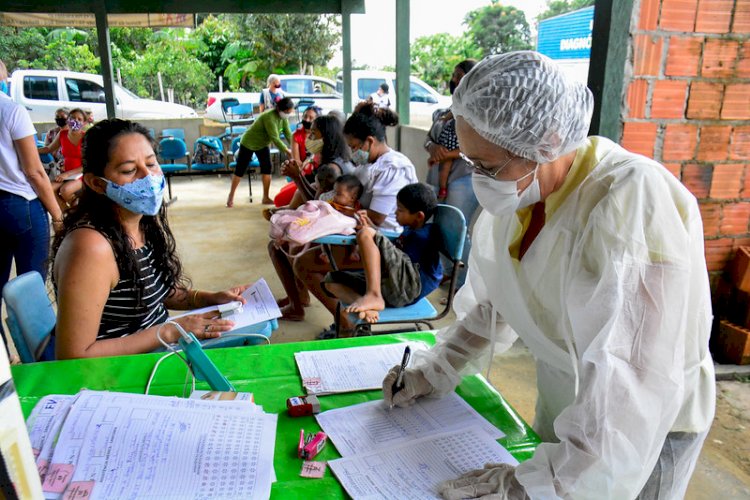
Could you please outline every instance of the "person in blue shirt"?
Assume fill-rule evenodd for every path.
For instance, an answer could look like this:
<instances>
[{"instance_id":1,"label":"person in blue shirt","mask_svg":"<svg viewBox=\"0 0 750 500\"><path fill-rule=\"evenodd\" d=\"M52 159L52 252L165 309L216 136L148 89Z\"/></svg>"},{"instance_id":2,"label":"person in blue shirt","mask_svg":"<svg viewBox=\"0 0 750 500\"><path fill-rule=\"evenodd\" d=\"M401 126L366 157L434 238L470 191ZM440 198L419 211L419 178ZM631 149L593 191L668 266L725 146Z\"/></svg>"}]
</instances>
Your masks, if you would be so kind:
<instances>
[{"instance_id":1,"label":"person in blue shirt","mask_svg":"<svg viewBox=\"0 0 750 500\"><path fill-rule=\"evenodd\" d=\"M326 290L348 305L345 309L345 313L358 313L359 317L370 323L378 322L380 311L387 307L401 307L412 304L433 291L439 284L442 277L442 268L439 257L438 246L433 239L433 224L429 222L437 208L437 199L433 189L424 183L415 183L404 186L397 194L396 220L405 229L394 243L374 228L374 224L368 219L366 211L359 211L360 228L357 233L357 244L365 271L337 271L329 273L324 280Z\"/></svg>"}]
</instances>

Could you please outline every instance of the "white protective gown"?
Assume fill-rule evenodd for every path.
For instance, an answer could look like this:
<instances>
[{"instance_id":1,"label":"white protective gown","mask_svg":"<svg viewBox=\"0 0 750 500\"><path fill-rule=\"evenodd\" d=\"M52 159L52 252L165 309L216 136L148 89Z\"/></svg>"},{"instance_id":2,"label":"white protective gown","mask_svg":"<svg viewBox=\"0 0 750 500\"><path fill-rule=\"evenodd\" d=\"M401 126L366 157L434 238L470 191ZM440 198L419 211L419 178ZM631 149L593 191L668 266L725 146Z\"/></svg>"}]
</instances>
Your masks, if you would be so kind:
<instances>
[{"instance_id":1,"label":"white protective gown","mask_svg":"<svg viewBox=\"0 0 750 500\"><path fill-rule=\"evenodd\" d=\"M563 187L546 200L547 222L521 261L512 258L508 248L517 243L523 231L517 215L495 217L484 211L475 225L468 280L456 297L455 309L460 321L438 333L438 345L416 361L440 396L454 387L460 377L445 360L462 358L468 363L462 374L483 368L490 338L495 337L495 353L508 348L519 336L537 359L539 396L534 427L544 441L531 459L518 466L515 474L531 498L635 498L649 478L669 432L706 433L714 415L715 384L713 366L708 347L712 318L701 218L694 196L662 166L648 158L630 153L607 139L592 136L580 149ZM674 471L690 474L693 463L675 464Z\"/></svg>"}]
</instances>

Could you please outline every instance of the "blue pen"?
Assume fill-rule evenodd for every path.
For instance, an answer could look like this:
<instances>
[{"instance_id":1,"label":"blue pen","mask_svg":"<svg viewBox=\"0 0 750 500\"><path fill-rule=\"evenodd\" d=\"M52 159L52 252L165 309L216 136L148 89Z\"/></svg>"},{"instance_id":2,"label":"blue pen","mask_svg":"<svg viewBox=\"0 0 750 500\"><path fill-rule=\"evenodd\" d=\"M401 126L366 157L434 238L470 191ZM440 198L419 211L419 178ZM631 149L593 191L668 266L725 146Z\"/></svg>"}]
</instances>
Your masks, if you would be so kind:
<instances>
[{"instance_id":1,"label":"blue pen","mask_svg":"<svg viewBox=\"0 0 750 500\"><path fill-rule=\"evenodd\" d=\"M396 380L393 384L391 389L392 399L398 392L404 388L403 377L404 377L404 373L410 359L411 352L408 344L405 348L400 367L398 376ZM390 406L391 410L393 407L392 403Z\"/></svg>"}]
</instances>

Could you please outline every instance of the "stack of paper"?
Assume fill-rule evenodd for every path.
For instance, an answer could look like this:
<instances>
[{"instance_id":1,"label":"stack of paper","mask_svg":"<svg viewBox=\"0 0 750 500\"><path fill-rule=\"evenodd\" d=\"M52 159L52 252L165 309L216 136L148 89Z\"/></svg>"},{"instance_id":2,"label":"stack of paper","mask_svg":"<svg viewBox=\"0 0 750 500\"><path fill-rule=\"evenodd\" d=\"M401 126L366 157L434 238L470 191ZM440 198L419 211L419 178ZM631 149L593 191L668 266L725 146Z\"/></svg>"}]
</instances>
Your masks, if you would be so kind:
<instances>
[{"instance_id":1,"label":"stack of paper","mask_svg":"<svg viewBox=\"0 0 750 500\"><path fill-rule=\"evenodd\" d=\"M274 476L273 461L277 415L266 414L250 401L218 401L91 391L83 391L75 396L47 396L38 403L27 422L43 484L45 498L184 498L268 498Z\"/></svg>"},{"instance_id":2,"label":"stack of paper","mask_svg":"<svg viewBox=\"0 0 750 500\"><path fill-rule=\"evenodd\" d=\"M427 348L424 344L411 342L407 344L402 343L329 350L311 351L306 351L295 353L295 357L306 392L315 395L381 389L383 378L392 367L401 363L405 347L409 344L412 354L417 350Z\"/></svg>"},{"instance_id":3,"label":"stack of paper","mask_svg":"<svg viewBox=\"0 0 750 500\"><path fill-rule=\"evenodd\" d=\"M438 498L436 487L442 481L453 479L470 470L479 469L489 462L514 464L518 462L495 440L505 435L479 414L454 392L440 399L421 398L410 408L389 408L380 400L327 411L317 415L318 422L330 438L343 458L328 463L348 493L354 498L380 499L393 498Z\"/></svg>"}]
</instances>

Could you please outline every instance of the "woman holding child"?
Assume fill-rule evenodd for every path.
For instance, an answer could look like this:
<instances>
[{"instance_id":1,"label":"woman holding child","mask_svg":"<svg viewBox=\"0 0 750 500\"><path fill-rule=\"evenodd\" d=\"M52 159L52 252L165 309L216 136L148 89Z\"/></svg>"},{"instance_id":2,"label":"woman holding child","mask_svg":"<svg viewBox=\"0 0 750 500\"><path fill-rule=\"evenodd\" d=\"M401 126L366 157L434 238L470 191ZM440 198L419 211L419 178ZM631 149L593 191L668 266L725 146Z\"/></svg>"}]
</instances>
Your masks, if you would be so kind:
<instances>
[{"instance_id":1,"label":"woman holding child","mask_svg":"<svg viewBox=\"0 0 750 500\"><path fill-rule=\"evenodd\" d=\"M83 191L78 205L70 210L64 220L64 228L56 235L53 245L53 276L58 298L57 324L47 357L55 346L58 359L120 355L150 352L161 346L158 336L166 342L177 342L178 329L164 323L168 318L167 309L191 309L234 301L244 301L241 295L246 285L215 293L193 289L184 275L162 201L165 183L148 130L134 122L114 119L101 121L88 130L83 140ZM216 337L232 328L232 322L214 318L215 311L200 315L190 315L174 320L186 330L194 333L199 339Z\"/></svg>"},{"instance_id":2,"label":"woman holding child","mask_svg":"<svg viewBox=\"0 0 750 500\"><path fill-rule=\"evenodd\" d=\"M375 109L372 103L360 103L344 125L344 134L349 146L352 150L352 160L356 167L354 173L363 185L363 194L359 200L364 210L361 216L366 216L373 225L381 229L401 233L401 227L396 220L396 195L404 186L418 182L414 166L406 156L390 148L386 141L386 127L398 125L398 114L387 108ZM298 257L294 263L294 274L304 285L305 289L318 298L329 311L334 315L337 301L323 290L321 283L326 274L332 270L331 265L322 258L320 249L312 249ZM352 248L337 247L332 250L338 269L362 269L362 263L357 259L351 258ZM353 326L345 313L341 319L342 330L351 330ZM330 334L330 330L325 330L322 335ZM299 313L301 307L294 312ZM300 316L304 317L303 309Z\"/></svg>"}]
</instances>

